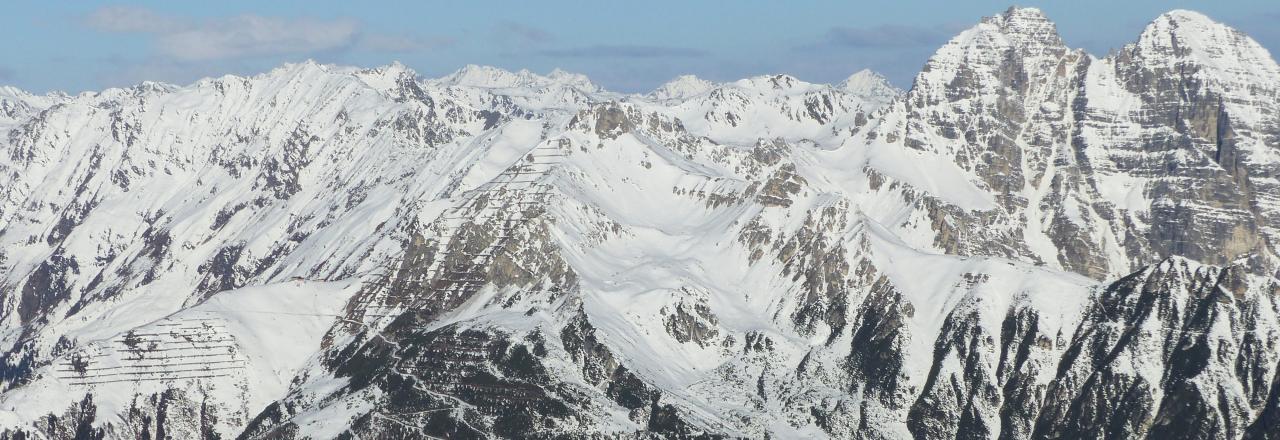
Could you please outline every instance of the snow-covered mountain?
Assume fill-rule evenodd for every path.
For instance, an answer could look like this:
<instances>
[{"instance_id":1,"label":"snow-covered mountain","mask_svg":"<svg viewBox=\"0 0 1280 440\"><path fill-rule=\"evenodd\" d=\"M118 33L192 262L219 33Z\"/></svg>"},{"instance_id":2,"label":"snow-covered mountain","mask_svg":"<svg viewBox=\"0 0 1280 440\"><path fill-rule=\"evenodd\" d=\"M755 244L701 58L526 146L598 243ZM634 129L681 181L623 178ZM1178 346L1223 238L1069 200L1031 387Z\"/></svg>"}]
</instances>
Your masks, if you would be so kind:
<instances>
[{"instance_id":1,"label":"snow-covered mountain","mask_svg":"<svg viewBox=\"0 0 1280 440\"><path fill-rule=\"evenodd\" d=\"M0 438L254 438L713 437L784 438L1277 438L1280 423L1280 66L1247 36L1191 11L1162 14L1130 45L1102 59L1065 46L1052 23L1035 9L1012 8L965 31L938 50L905 93L867 70L831 86L775 74L720 84L684 75L643 96L608 92L581 75L557 71L546 76L472 65L440 79L423 79L401 64L365 69L301 63L252 77L228 76L181 86L152 83L73 96L0 90Z\"/></svg>"}]
</instances>

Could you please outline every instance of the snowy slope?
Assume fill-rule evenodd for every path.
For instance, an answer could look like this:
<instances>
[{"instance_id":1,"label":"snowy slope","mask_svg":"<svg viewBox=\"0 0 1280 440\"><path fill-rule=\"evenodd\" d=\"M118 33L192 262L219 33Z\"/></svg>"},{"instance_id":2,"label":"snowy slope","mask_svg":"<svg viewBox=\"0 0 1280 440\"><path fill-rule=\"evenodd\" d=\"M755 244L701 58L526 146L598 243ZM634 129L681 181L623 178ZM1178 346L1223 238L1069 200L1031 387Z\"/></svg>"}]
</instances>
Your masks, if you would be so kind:
<instances>
[{"instance_id":1,"label":"snowy slope","mask_svg":"<svg viewBox=\"0 0 1280 440\"><path fill-rule=\"evenodd\" d=\"M227 437L239 434L235 427L246 424L258 409L284 396L292 379L320 351L323 334L341 318L341 308L359 283L293 281L226 291L203 303L118 334L84 342L35 372L37 380L0 397L0 408L11 409L0 416L12 424L23 425L38 422L30 416L63 411L69 402L49 396L61 396L75 401L91 393L97 419L115 422L118 436L138 436L139 419L129 412L147 404L137 401L135 394L166 394L173 400L166 403L171 411L195 411L201 417L168 427L171 436L197 435L206 429ZM185 407L175 396L202 396L193 407Z\"/></svg>"}]
</instances>

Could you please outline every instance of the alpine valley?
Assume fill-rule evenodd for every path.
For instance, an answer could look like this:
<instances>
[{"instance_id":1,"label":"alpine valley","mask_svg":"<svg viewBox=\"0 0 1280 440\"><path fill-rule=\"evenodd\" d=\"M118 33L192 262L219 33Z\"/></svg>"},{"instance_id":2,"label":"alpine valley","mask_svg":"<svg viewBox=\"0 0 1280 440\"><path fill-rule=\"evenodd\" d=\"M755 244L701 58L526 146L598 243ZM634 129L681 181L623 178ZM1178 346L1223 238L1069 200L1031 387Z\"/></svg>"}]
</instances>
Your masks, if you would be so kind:
<instances>
[{"instance_id":1,"label":"alpine valley","mask_svg":"<svg viewBox=\"0 0 1280 440\"><path fill-rule=\"evenodd\" d=\"M70 96L0 88L0 439L340 439L460 438L1277 439L1280 424L1280 66L1254 39L1192 11L1159 15L1132 43L1101 58L1067 46L1040 10L1013 7L964 31L937 50L905 92L868 70L832 86L775 74L720 84L685 75L645 95L610 93L581 75L557 71L545 75L471 66L439 79L423 79L399 63L371 70L300 62L251 77L223 76L184 86L153 83Z\"/></svg>"}]
</instances>

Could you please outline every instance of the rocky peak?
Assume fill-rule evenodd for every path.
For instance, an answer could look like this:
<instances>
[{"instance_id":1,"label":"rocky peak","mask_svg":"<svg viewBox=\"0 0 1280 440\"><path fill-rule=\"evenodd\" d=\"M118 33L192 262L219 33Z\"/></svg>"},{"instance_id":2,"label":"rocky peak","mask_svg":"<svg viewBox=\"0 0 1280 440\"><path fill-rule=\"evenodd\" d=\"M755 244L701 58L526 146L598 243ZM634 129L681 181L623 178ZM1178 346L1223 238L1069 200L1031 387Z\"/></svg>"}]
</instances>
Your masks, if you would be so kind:
<instances>
[{"instance_id":1,"label":"rocky peak","mask_svg":"<svg viewBox=\"0 0 1280 440\"><path fill-rule=\"evenodd\" d=\"M1162 47L1174 47L1181 46L1185 49L1192 49L1188 45L1224 39L1234 39L1240 35L1237 31L1213 20L1202 13L1185 10L1173 10L1157 17L1145 27L1139 39L1139 46Z\"/></svg>"},{"instance_id":2,"label":"rocky peak","mask_svg":"<svg viewBox=\"0 0 1280 440\"><path fill-rule=\"evenodd\" d=\"M837 85L838 88L851 93L856 96L867 98L891 98L903 94L902 90L895 87L883 76L876 72L867 69L863 69L853 74Z\"/></svg>"},{"instance_id":3,"label":"rocky peak","mask_svg":"<svg viewBox=\"0 0 1280 440\"><path fill-rule=\"evenodd\" d=\"M395 61L390 64L375 68L361 71L362 76L373 78L384 78L390 81L398 81L405 78L415 78L418 76L416 71L403 64L398 61Z\"/></svg>"},{"instance_id":4,"label":"rocky peak","mask_svg":"<svg viewBox=\"0 0 1280 440\"><path fill-rule=\"evenodd\" d=\"M591 81L586 75L579 73L575 73L556 68L545 77L553 83L574 87L587 92L599 92L604 90Z\"/></svg>"},{"instance_id":5,"label":"rocky peak","mask_svg":"<svg viewBox=\"0 0 1280 440\"><path fill-rule=\"evenodd\" d=\"M914 104L919 105L947 100L954 101L963 97L993 96L1006 88L1023 89L1032 84L1044 82L1043 78L1058 72L1055 67L1069 50L1062 41L1054 25L1038 9L1013 7L1001 14L985 18L978 24L954 37L934 54L917 77L912 91Z\"/></svg>"},{"instance_id":6,"label":"rocky peak","mask_svg":"<svg viewBox=\"0 0 1280 440\"><path fill-rule=\"evenodd\" d=\"M940 68L945 64L962 62L989 65L1005 62L1005 51L1017 50L1022 57L1050 54L1059 55L1067 50L1056 29L1056 25L1047 19L1038 9L1013 7L1001 14L984 18L976 25L962 32L950 40L932 56L925 68L925 73Z\"/></svg>"},{"instance_id":7,"label":"rocky peak","mask_svg":"<svg viewBox=\"0 0 1280 440\"><path fill-rule=\"evenodd\" d=\"M130 88L131 91L136 95L159 94L164 94L173 92L180 89L180 87L175 85L161 82L149 81L144 81Z\"/></svg>"},{"instance_id":8,"label":"rocky peak","mask_svg":"<svg viewBox=\"0 0 1280 440\"><path fill-rule=\"evenodd\" d=\"M1178 65L1190 62L1200 67L1212 69L1217 73L1233 76L1246 75L1273 83L1280 79L1280 71L1270 53L1253 39L1233 28L1214 21L1201 13L1184 10L1175 10L1158 16L1142 32L1137 42L1128 48L1136 57L1145 59L1150 68L1164 67L1173 68Z\"/></svg>"},{"instance_id":9,"label":"rocky peak","mask_svg":"<svg viewBox=\"0 0 1280 440\"><path fill-rule=\"evenodd\" d=\"M42 96L37 96L12 86L0 86L0 119L15 119L48 107L66 98L64 94L53 94Z\"/></svg>"},{"instance_id":10,"label":"rocky peak","mask_svg":"<svg viewBox=\"0 0 1280 440\"><path fill-rule=\"evenodd\" d=\"M321 65L310 58L302 62L288 63L283 65L263 75L269 77L301 77L313 75L320 75L329 72L329 66Z\"/></svg>"},{"instance_id":11,"label":"rocky peak","mask_svg":"<svg viewBox=\"0 0 1280 440\"><path fill-rule=\"evenodd\" d=\"M439 79L440 83L450 86L466 86L488 88L506 88L519 86L527 81L532 74L525 70L514 72L491 66L468 65L456 71Z\"/></svg>"},{"instance_id":12,"label":"rocky peak","mask_svg":"<svg viewBox=\"0 0 1280 440\"><path fill-rule=\"evenodd\" d=\"M371 87L384 94L402 96L416 89L418 74L413 70L397 61L391 64L371 69L361 70L353 74Z\"/></svg>"},{"instance_id":13,"label":"rocky peak","mask_svg":"<svg viewBox=\"0 0 1280 440\"><path fill-rule=\"evenodd\" d=\"M982 23L992 25L1004 36L1013 41L1015 45L1026 49L1065 48L1054 23L1047 18L1038 8L1012 7L1003 13L995 16L984 18Z\"/></svg>"},{"instance_id":14,"label":"rocky peak","mask_svg":"<svg viewBox=\"0 0 1280 440\"><path fill-rule=\"evenodd\" d=\"M745 88L763 92L769 90L788 91L808 88L813 85L800 80L793 76L785 74L776 74L772 75L762 75L740 80L735 83L739 86Z\"/></svg>"},{"instance_id":15,"label":"rocky peak","mask_svg":"<svg viewBox=\"0 0 1280 440\"><path fill-rule=\"evenodd\" d=\"M1083 57L1082 53L1069 51L1057 33L1056 26L1037 9L1014 7L994 16L983 18L981 22L951 39L932 56L918 75L905 100L905 110L924 123L927 131L933 131L934 141L926 141L926 135L905 136L908 147L959 154L954 160L962 166L971 166L968 156L994 154L1000 157L992 161L1012 161L995 167L994 175L1012 175L1021 167L1019 156L1005 140L1014 138L1023 123L1034 116L1046 99L1062 100L1064 96L1050 97L1055 91L1069 90L1060 84ZM976 130L976 124L959 115L993 119L986 126L1004 128L1007 132L998 136L987 130ZM993 186L1003 191L1022 185L1019 178ZM971 151L980 145L996 151L985 152ZM1063 108L1065 103L1051 103L1048 108ZM905 137L899 134L886 136L890 140ZM936 142L939 137L948 142Z\"/></svg>"},{"instance_id":16,"label":"rocky peak","mask_svg":"<svg viewBox=\"0 0 1280 440\"><path fill-rule=\"evenodd\" d=\"M438 80L440 84L447 86L463 86L492 89L513 88L541 88L558 85L577 88L587 92L594 92L602 90L590 81L585 75L572 73L557 69L545 76L539 75L525 69L515 72L508 71L500 68L489 66L468 65L457 71Z\"/></svg>"},{"instance_id":17,"label":"rocky peak","mask_svg":"<svg viewBox=\"0 0 1280 440\"><path fill-rule=\"evenodd\" d=\"M1280 92L1280 69L1267 51L1244 34L1196 12L1177 10L1159 16L1143 30L1138 40L1103 61L1111 67L1095 78L1109 80L1114 69L1115 85L1099 82L1091 94L1100 95L1118 87L1142 100L1145 109L1126 116L1145 126L1169 126L1174 136L1138 136L1127 142L1106 142L1111 159L1124 169L1184 181L1176 185L1155 183L1149 191L1159 200L1212 199L1212 204L1181 206L1153 202L1151 211L1161 214L1152 223L1153 247L1159 255L1182 255L1213 264L1227 264L1243 256L1268 254L1266 240L1277 235L1274 225L1280 214L1269 202L1260 201L1279 189L1272 177L1280 167L1280 157L1275 154L1273 138L1280 130L1274 117ZM1264 273L1271 264L1257 260L1251 269Z\"/></svg>"},{"instance_id":18,"label":"rocky peak","mask_svg":"<svg viewBox=\"0 0 1280 440\"><path fill-rule=\"evenodd\" d=\"M0 86L0 98L8 98L21 97L29 95L29 94L22 90L15 87L9 86Z\"/></svg>"},{"instance_id":19,"label":"rocky peak","mask_svg":"<svg viewBox=\"0 0 1280 440\"><path fill-rule=\"evenodd\" d=\"M681 75L661 85L649 93L649 97L660 100L667 100L684 99L705 93L715 87L716 84L693 75Z\"/></svg>"}]
</instances>

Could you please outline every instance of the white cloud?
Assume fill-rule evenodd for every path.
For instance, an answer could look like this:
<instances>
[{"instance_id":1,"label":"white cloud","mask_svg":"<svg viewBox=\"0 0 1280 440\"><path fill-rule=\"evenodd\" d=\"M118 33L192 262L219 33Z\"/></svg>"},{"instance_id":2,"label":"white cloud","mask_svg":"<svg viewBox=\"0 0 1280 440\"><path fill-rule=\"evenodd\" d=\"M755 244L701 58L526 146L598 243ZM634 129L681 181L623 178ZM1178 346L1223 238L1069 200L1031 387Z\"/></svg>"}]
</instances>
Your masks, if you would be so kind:
<instances>
[{"instance_id":1,"label":"white cloud","mask_svg":"<svg viewBox=\"0 0 1280 440\"><path fill-rule=\"evenodd\" d=\"M325 20L304 18L288 19L247 14L226 18L195 20L163 14L144 8L115 6L101 8L88 15L86 22L91 28L106 32L154 34L159 55L169 59L188 62L220 60L273 55L306 54L354 48L373 51L396 52L412 52L432 49L450 43L444 39L425 39L409 36L362 32L360 23L346 19Z\"/></svg>"},{"instance_id":2,"label":"white cloud","mask_svg":"<svg viewBox=\"0 0 1280 440\"><path fill-rule=\"evenodd\" d=\"M92 28L107 32L126 32L161 33L177 31L188 25L187 21L180 18L157 13L148 9L128 6L108 6L97 9L88 15L85 22Z\"/></svg>"},{"instance_id":3,"label":"white cloud","mask_svg":"<svg viewBox=\"0 0 1280 440\"><path fill-rule=\"evenodd\" d=\"M195 61L297 53L311 53L348 47L354 44L359 27L355 22L347 20L326 21L305 19L286 20L250 15L243 15L227 19L208 22L194 28L161 35L158 43L162 53L176 59Z\"/></svg>"}]
</instances>

